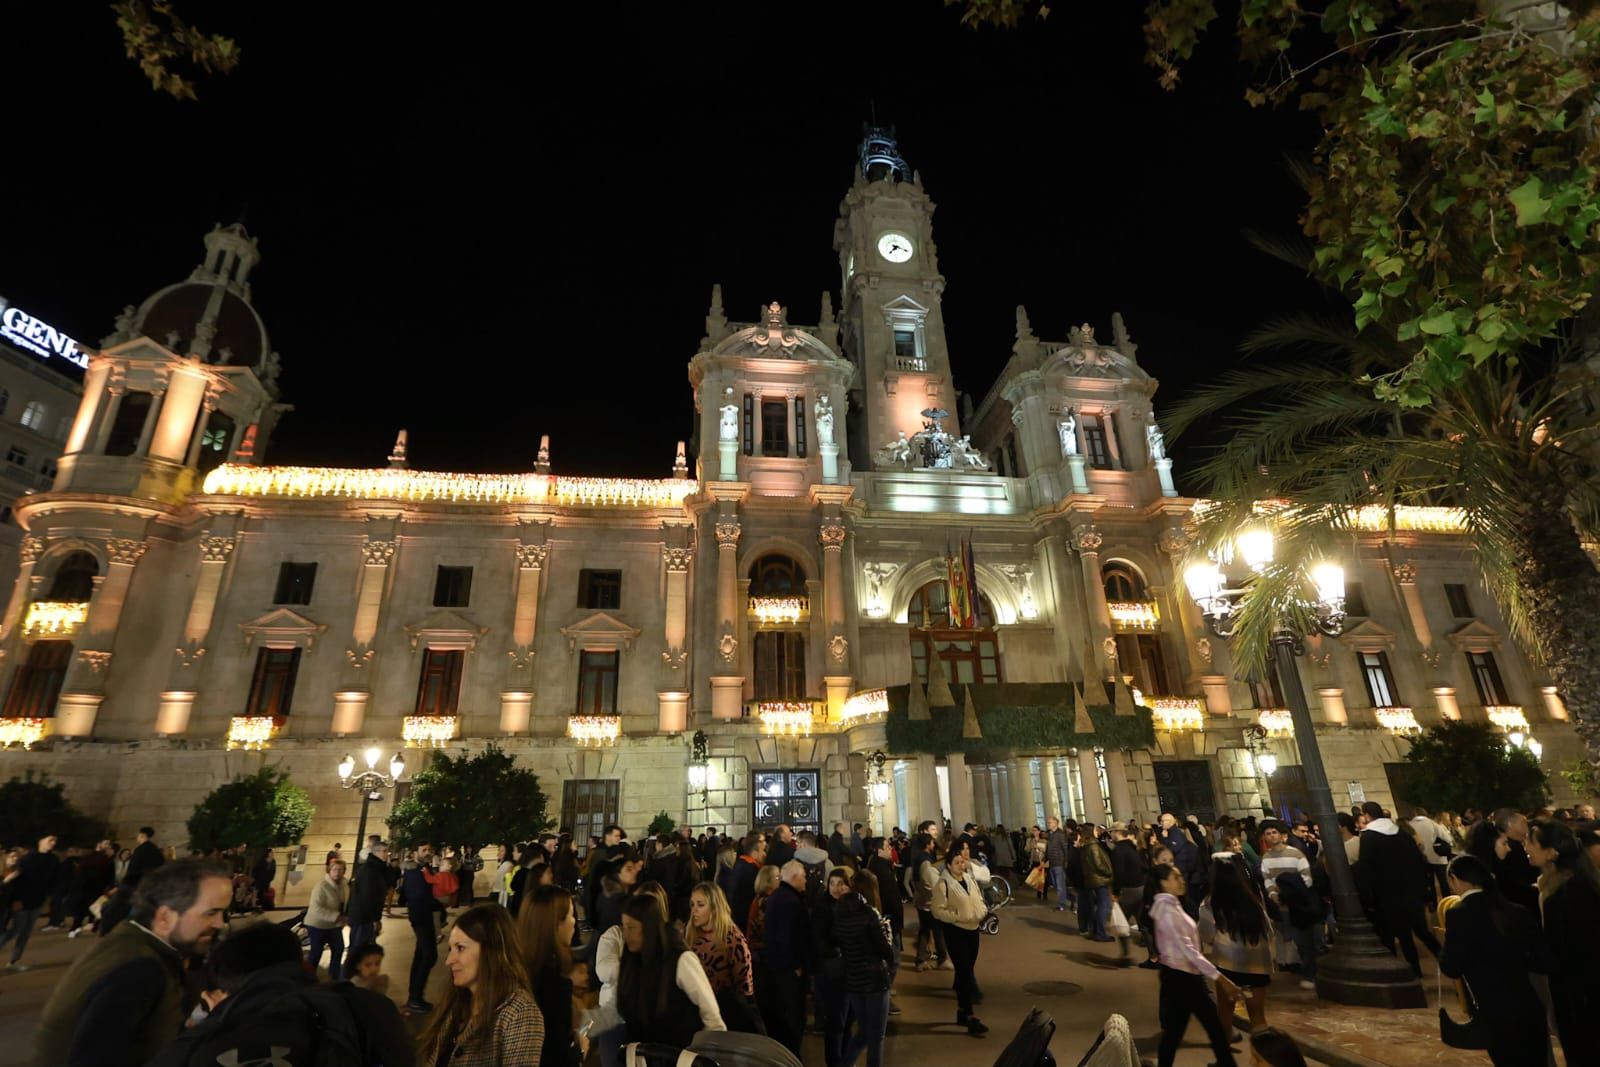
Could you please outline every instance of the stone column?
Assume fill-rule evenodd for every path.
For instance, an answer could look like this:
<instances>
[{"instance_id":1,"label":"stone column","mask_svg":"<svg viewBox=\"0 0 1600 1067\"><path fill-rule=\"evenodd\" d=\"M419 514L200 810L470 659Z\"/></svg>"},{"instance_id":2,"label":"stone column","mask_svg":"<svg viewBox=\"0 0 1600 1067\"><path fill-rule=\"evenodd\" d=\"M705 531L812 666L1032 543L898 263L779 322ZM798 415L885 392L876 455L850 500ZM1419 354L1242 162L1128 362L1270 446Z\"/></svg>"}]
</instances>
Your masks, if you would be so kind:
<instances>
[{"instance_id":1,"label":"stone column","mask_svg":"<svg viewBox=\"0 0 1600 1067\"><path fill-rule=\"evenodd\" d=\"M1198 607L1188 595L1181 571L1184 558L1188 550L1189 539L1182 527L1175 526L1164 529L1158 537L1158 546L1167 557L1171 576L1169 601L1177 618L1185 651L1184 664L1188 669L1186 690L1191 692L1213 662L1213 647L1206 625ZM1227 683L1226 678L1222 676L1221 681L1225 690ZM1206 689L1210 709L1210 690Z\"/></svg>"},{"instance_id":2,"label":"stone column","mask_svg":"<svg viewBox=\"0 0 1600 1067\"><path fill-rule=\"evenodd\" d=\"M711 676L714 718L734 720L741 717L744 676L739 669L738 602L737 547L741 532L740 522L730 505L716 519L715 532L718 548L717 597L717 668Z\"/></svg>"},{"instance_id":3,"label":"stone column","mask_svg":"<svg viewBox=\"0 0 1600 1067\"><path fill-rule=\"evenodd\" d=\"M1409 562L1399 562L1392 565L1392 573L1397 584L1411 624L1425 662L1431 661L1433 639L1417 583L1417 567ZM1431 663L1437 665L1437 656L1432 656Z\"/></svg>"},{"instance_id":4,"label":"stone column","mask_svg":"<svg viewBox=\"0 0 1600 1067\"><path fill-rule=\"evenodd\" d=\"M1437 710L1441 719L1459 721L1462 717L1454 688L1448 686L1432 687Z\"/></svg>"},{"instance_id":5,"label":"stone column","mask_svg":"<svg viewBox=\"0 0 1600 1067\"><path fill-rule=\"evenodd\" d=\"M1070 799L1062 797L1056 779L1053 766L1054 758L1049 756L1040 757L1040 771L1046 816L1064 820L1071 816Z\"/></svg>"},{"instance_id":6,"label":"stone column","mask_svg":"<svg viewBox=\"0 0 1600 1067\"><path fill-rule=\"evenodd\" d=\"M11 678L20 667L23 638L21 623L24 611L36 580L33 573L36 564L44 550L46 541L30 534L21 538L19 553L19 568L4 615L3 637L0 641L0 677L5 680L4 692L9 692Z\"/></svg>"},{"instance_id":7,"label":"stone column","mask_svg":"<svg viewBox=\"0 0 1600 1067\"><path fill-rule=\"evenodd\" d=\"M1119 749L1105 749L1104 753L1108 783L1110 787L1112 815L1118 822L1124 823L1133 818L1138 817L1142 814L1135 811L1129 781L1131 769L1123 751Z\"/></svg>"},{"instance_id":8,"label":"stone column","mask_svg":"<svg viewBox=\"0 0 1600 1067\"><path fill-rule=\"evenodd\" d=\"M199 420L194 430L185 459L185 465L189 467L197 467L199 455L205 435L209 426L210 419L216 408L217 398L214 394L208 392L203 403Z\"/></svg>"},{"instance_id":9,"label":"stone column","mask_svg":"<svg viewBox=\"0 0 1600 1067\"><path fill-rule=\"evenodd\" d=\"M108 398L95 429L92 451L96 453L104 453L111 430L116 420L125 392L124 380L114 375L107 385L106 390Z\"/></svg>"},{"instance_id":10,"label":"stone column","mask_svg":"<svg viewBox=\"0 0 1600 1067\"><path fill-rule=\"evenodd\" d=\"M104 359L94 359L91 363L84 382L84 391L64 448L64 455L70 455L84 450L95 418L107 398L107 390L113 371L111 361Z\"/></svg>"},{"instance_id":11,"label":"stone column","mask_svg":"<svg viewBox=\"0 0 1600 1067\"><path fill-rule=\"evenodd\" d=\"M973 821L973 783L963 753L949 753L946 757L951 810L950 816L953 833L959 834L966 823Z\"/></svg>"},{"instance_id":12,"label":"stone column","mask_svg":"<svg viewBox=\"0 0 1600 1067\"><path fill-rule=\"evenodd\" d=\"M1318 692L1321 699L1321 704L1324 722L1337 725L1348 725L1348 714L1344 700L1344 690L1340 687L1319 687Z\"/></svg>"},{"instance_id":13,"label":"stone column","mask_svg":"<svg viewBox=\"0 0 1600 1067\"><path fill-rule=\"evenodd\" d=\"M842 552L846 537L846 527L837 515L828 515L823 519L819 532L819 540L823 550L824 594L827 640L824 680L828 697L828 720L834 722L840 721L844 701L848 698L852 683L848 639L845 634L845 599L842 560Z\"/></svg>"},{"instance_id":14,"label":"stone column","mask_svg":"<svg viewBox=\"0 0 1600 1067\"><path fill-rule=\"evenodd\" d=\"M665 611L663 665L664 676L658 692L658 728L664 732L681 732L687 728L689 698L686 642L688 615L688 583L691 549L664 544L662 552L665 575Z\"/></svg>"},{"instance_id":15,"label":"stone column","mask_svg":"<svg viewBox=\"0 0 1600 1067\"><path fill-rule=\"evenodd\" d=\"M1087 603L1090 635L1099 676L1103 679L1112 675L1111 658L1106 655L1105 642L1112 634L1108 605L1105 594L1098 551L1103 546L1103 535L1094 526L1082 526L1073 532L1073 547L1079 552Z\"/></svg>"},{"instance_id":16,"label":"stone column","mask_svg":"<svg viewBox=\"0 0 1600 1067\"><path fill-rule=\"evenodd\" d=\"M136 456L147 456L149 448L164 405L166 391L164 384L152 392L152 401L147 413L134 454Z\"/></svg>"},{"instance_id":17,"label":"stone column","mask_svg":"<svg viewBox=\"0 0 1600 1067\"><path fill-rule=\"evenodd\" d=\"M1011 809L1008 823L1020 827L1032 826L1037 818L1028 759L1012 758L1007 762L1005 775Z\"/></svg>"},{"instance_id":18,"label":"stone column","mask_svg":"<svg viewBox=\"0 0 1600 1067\"><path fill-rule=\"evenodd\" d=\"M915 804L912 813L913 825L929 820L938 820L942 818L942 813L937 782L936 758L929 754L917 754L916 759L917 792Z\"/></svg>"},{"instance_id":19,"label":"stone column","mask_svg":"<svg viewBox=\"0 0 1600 1067\"><path fill-rule=\"evenodd\" d=\"M231 536L207 534L199 542L201 561L182 635L182 643L175 651L175 658L169 674L167 690L163 694L155 732L160 736L180 736L187 732L190 713L201 688L207 644L222 583L237 540Z\"/></svg>"},{"instance_id":20,"label":"stone column","mask_svg":"<svg viewBox=\"0 0 1600 1067\"><path fill-rule=\"evenodd\" d=\"M1100 784L1098 770L1093 751L1088 748L1079 748L1077 758L1080 778L1084 795L1085 816L1089 821L1099 825L1105 823L1107 814L1104 796Z\"/></svg>"},{"instance_id":21,"label":"stone column","mask_svg":"<svg viewBox=\"0 0 1600 1067\"><path fill-rule=\"evenodd\" d=\"M181 463L189 447L199 413L210 389L210 382L203 374L180 370L170 375L160 403L161 412L149 442L149 454L153 457Z\"/></svg>"},{"instance_id":22,"label":"stone column","mask_svg":"<svg viewBox=\"0 0 1600 1067\"><path fill-rule=\"evenodd\" d=\"M372 644L377 632L387 581L388 569L395 553L397 543L392 539L369 538L362 545L363 565L358 586L351 646L346 652L348 667L347 682L335 696L335 714L332 731L335 735L353 735L361 733L366 709L371 695L369 671L376 654Z\"/></svg>"},{"instance_id":23,"label":"stone column","mask_svg":"<svg viewBox=\"0 0 1600 1067\"><path fill-rule=\"evenodd\" d=\"M527 540L544 536L543 526L537 524L523 524L523 540L516 547L517 572L512 625L512 640L506 679L501 695L500 732L507 736L525 733L531 729L532 702L535 694L536 628L543 569L548 557L548 546L540 540Z\"/></svg>"},{"instance_id":24,"label":"stone column","mask_svg":"<svg viewBox=\"0 0 1600 1067\"><path fill-rule=\"evenodd\" d=\"M56 729L59 736L84 738L92 736L95 717L105 694L105 686L118 626L135 566L148 547L143 540L112 538L107 547L109 563L107 573L99 583L91 599L86 622L75 643L76 653L64 679L56 716Z\"/></svg>"}]
</instances>

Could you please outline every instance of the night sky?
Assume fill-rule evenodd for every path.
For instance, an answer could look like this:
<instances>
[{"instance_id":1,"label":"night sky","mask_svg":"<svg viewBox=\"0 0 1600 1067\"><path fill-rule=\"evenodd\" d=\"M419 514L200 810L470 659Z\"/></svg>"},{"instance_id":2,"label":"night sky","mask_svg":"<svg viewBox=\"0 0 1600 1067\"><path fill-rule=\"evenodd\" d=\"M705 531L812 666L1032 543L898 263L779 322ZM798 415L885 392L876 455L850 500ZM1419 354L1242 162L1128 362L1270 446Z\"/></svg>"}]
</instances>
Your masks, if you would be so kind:
<instances>
[{"instance_id":1,"label":"night sky","mask_svg":"<svg viewBox=\"0 0 1600 1067\"><path fill-rule=\"evenodd\" d=\"M1235 362L1238 339L1274 314L1323 302L1299 273L1247 247L1245 230L1293 234L1302 200L1283 158L1310 149L1316 131L1302 116L1249 109L1240 98L1245 78L1224 35L1205 49L1177 94L1163 92L1141 58L1140 3L1058 4L1048 20L1010 32L961 28L954 9L923 3L484 5L185 5L206 28L235 35L244 57L234 74L202 81L198 104L156 95L122 51L105 5L29 4L12 13L4 81L8 103L0 295L95 345L120 309L192 270L211 224L242 219L261 244L253 296L283 361L283 399L295 405L269 445L268 462L381 466L399 426L409 428L413 468L529 470L540 433L550 433L556 472L664 477L693 417L685 364L696 352L712 282L722 282L728 317L749 322L769 299L788 304L794 322L814 322L822 290L839 291L831 233L866 118L897 126L903 150L939 207L934 221L956 386L980 400L1010 353L1016 303L1026 304L1037 334L1054 340L1085 319L1108 337L1111 312L1123 312L1146 369L1163 381L1157 410L1215 368Z\"/></svg>"}]
</instances>

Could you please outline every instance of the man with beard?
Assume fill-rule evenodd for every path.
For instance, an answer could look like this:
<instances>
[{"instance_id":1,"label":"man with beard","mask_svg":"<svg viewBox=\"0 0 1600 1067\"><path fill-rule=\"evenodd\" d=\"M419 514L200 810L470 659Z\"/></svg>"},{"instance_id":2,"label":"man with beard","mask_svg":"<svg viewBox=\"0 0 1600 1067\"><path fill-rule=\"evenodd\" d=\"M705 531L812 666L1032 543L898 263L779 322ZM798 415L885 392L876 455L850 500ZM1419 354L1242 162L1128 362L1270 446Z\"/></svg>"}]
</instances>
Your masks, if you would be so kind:
<instances>
[{"instance_id":1,"label":"man with beard","mask_svg":"<svg viewBox=\"0 0 1600 1067\"><path fill-rule=\"evenodd\" d=\"M35 1039L36 1067L103 1067L143 1064L181 1032L186 1014L183 980L186 960L205 953L223 925L232 894L232 876L227 869L201 859L170 862L144 874L134 895L128 918L70 967L57 985L43 1011Z\"/></svg>"}]
</instances>

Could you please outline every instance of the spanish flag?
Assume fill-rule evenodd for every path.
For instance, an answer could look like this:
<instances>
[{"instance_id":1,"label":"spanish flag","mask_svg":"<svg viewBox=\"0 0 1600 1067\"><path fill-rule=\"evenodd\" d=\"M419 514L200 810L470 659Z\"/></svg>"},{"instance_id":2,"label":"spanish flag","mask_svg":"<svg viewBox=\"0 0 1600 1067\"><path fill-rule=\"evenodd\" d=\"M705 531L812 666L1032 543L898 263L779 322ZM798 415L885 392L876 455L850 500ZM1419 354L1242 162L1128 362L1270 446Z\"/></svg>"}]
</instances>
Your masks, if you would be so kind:
<instances>
[{"instance_id":1,"label":"spanish flag","mask_svg":"<svg viewBox=\"0 0 1600 1067\"><path fill-rule=\"evenodd\" d=\"M951 625L958 628L973 628L977 627L975 585L972 573L972 556L970 542L963 537L958 551L951 552L947 543L947 584Z\"/></svg>"}]
</instances>

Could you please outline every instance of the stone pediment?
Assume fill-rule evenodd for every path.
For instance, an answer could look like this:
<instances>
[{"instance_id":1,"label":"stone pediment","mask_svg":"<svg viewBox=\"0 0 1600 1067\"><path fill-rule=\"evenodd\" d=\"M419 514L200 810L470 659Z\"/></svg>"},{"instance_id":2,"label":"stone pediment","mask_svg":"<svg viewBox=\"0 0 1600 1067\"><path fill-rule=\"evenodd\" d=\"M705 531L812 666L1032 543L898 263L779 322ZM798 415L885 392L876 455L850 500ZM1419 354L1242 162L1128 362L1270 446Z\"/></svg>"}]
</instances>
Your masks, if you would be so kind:
<instances>
[{"instance_id":1,"label":"stone pediment","mask_svg":"<svg viewBox=\"0 0 1600 1067\"><path fill-rule=\"evenodd\" d=\"M919 303L909 296L901 294L881 306L887 320L901 317L908 313L923 316L928 314L930 308Z\"/></svg>"},{"instance_id":2,"label":"stone pediment","mask_svg":"<svg viewBox=\"0 0 1600 1067\"><path fill-rule=\"evenodd\" d=\"M488 632L488 628L481 626L457 610L445 608L436 610L405 626L411 648L414 652L421 646L446 650L474 651L477 638Z\"/></svg>"},{"instance_id":3,"label":"stone pediment","mask_svg":"<svg viewBox=\"0 0 1600 1067\"><path fill-rule=\"evenodd\" d=\"M1502 635L1481 620L1473 619L1448 635L1448 639L1462 652L1480 652L1498 650L1502 641Z\"/></svg>"},{"instance_id":4,"label":"stone pediment","mask_svg":"<svg viewBox=\"0 0 1600 1067\"><path fill-rule=\"evenodd\" d=\"M327 629L327 625L319 624L295 611L285 607L275 608L256 618L239 624L247 648L259 638L265 644L270 646L311 648L315 639Z\"/></svg>"},{"instance_id":5,"label":"stone pediment","mask_svg":"<svg viewBox=\"0 0 1600 1067\"><path fill-rule=\"evenodd\" d=\"M630 650L642 631L603 611L597 611L576 623L559 630L568 642L569 652L577 651L581 647L585 649L603 649Z\"/></svg>"},{"instance_id":6,"label":"stone pediment","mask_svg":"<svg viewBox=\"0 0 1600 1067\"><path fill-rule=\"evenodd\" d=\"M1397 634L1369 618L1344 631L1337 640L1358 652L1376 652L1393 651L1397 643Z\"/></svg>"}]
</instances>

